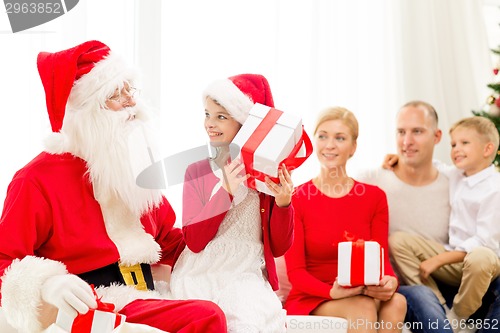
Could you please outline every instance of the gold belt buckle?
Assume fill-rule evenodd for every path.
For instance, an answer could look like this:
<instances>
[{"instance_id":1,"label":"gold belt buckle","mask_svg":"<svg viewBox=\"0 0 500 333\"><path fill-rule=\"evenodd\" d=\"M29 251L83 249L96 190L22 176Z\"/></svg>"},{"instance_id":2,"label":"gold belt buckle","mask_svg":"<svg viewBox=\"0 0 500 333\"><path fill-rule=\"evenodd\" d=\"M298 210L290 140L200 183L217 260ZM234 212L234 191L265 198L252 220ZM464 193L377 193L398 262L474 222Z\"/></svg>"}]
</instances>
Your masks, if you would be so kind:
<instances>
[{"instance_id":1,"label":"gold belt buckle","mask_svg":"<svg viewBox=\"0 0 500 333\"><path fill-rule=\"evenodd\" d=\"M145 291L148 290L146 282L143 273L142 268L140 264L136 264L131 266L127 266L119 264L119 268L124 280L125 284L130 286L134 286L137 290L141 290Z\"/></svg>"}]
</instances>

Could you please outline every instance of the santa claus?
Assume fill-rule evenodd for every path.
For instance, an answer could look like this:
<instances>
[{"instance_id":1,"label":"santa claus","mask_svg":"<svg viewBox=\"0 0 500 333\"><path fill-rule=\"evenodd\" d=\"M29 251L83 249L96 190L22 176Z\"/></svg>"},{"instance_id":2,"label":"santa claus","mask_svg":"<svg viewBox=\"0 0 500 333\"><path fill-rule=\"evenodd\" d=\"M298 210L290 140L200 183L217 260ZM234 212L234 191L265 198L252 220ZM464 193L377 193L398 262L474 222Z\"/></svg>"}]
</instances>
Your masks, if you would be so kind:
<instances>
[{"instance_id":1,"label":"santa claus","mask_svg":"<svg viewBox=\"0 0 500 333\"><path fill-rule=\"evenodd\" d=\"M135 176L140 161L149 156L150 142L146 111L134 94L135 74L125 63L104 44L98 41L89 41L70 49L54 53L41 52L37 61L39 73L45 90L47 108L53 132L46 141L46 150L17 172L9 186L0 223L0 253L1 305L9 323L21 332L38 333L54 322L57 311L62 311L73 317L97 306L90 284L98 285L97 292L103 301L115 304L117 310L126 316L128 322L146 324L168 332L226 332L225 316L214 303L202 301L169 301L155 286L151 266L157 264L172 264L176 254L183 248L182 232L174 227L175 213L160 191L140 188L136 185Z\"/></svg>"}]
</instances>

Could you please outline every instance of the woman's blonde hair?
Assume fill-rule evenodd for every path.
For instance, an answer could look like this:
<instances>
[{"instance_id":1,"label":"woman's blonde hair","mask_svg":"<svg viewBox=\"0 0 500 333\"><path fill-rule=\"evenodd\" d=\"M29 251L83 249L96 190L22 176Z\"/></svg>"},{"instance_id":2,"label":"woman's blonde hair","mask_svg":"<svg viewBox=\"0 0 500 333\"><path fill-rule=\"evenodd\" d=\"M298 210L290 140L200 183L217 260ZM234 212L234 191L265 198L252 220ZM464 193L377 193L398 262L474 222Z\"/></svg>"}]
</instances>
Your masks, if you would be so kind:
<instances>
[{"instance_id":1,"label":"woman's blonde hair","mask_svg":"<svg viewBox=\"0 0 500 333\"><path fill-rule=\"evenodd\" d=\"M317 119L314 131L315 135L318 129L321 124L327 121L334 120L340 120L350 129L352 138L355 143L358 137L359 129L358 122L355 116L352 112L345 108L336 106L337 107L331 107L324 110L320 113Z\"/></svg>"}]
</instances>

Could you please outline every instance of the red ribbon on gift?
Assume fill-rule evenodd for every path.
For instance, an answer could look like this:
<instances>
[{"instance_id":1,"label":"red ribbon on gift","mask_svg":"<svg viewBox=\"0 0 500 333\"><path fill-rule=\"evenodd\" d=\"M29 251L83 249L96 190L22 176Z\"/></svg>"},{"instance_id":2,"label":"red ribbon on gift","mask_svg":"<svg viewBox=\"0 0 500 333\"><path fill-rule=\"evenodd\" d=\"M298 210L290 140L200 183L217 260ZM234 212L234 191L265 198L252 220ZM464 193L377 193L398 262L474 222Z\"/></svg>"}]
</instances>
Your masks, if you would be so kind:
<instances>
[{"instance_id":1,"label":"red ribbon on gift","mask_svg":"<svg viewBox=\"0 0 500 333\"><path fill-rule=\"evenodd\" d=\"M267 176L276 183L279 183L279 177L272 177L264 173L254 169L254 153L274 126L283 113L282 111L272 108L271 108L245 143L241 149L241 152L247 173L251 176L247 180L248 187L256 190L255 179L265 183L265 177ZM285 165L289 171L293 170L302 164L312 153L312 144L302 125L302 139L294 147L289 156L279 163L280 166ZM295 157L301 148L303 141L306 149L306 155L303 157Z\"/></svg>"},{"instance_id":2,"label":"red ribbon on gift","mask_svg":"<svg viewBox=\"0 0 500 333\"><path fill-rule=\"evenodd\" d=\"M254 163L254 154L257 149L283 113L283 112L273 108L272 107L245 143L241 149L241 152L246 169L246 172L251 175L247 181L248 187L255 189L256 187L255 183L255 179L263 180L265 176L264 174L254 169L253 165Z\"/></svg>"},{"instance_id":3,"label":"red ribbon on gift","mask_svg":"<svg viewBox=\"0 0 500 333\"><path fill-rule=\"evenodd\" d=\"M345 230L343 235L346 241L352 242L351 253L351 270L350 274L351 282L351 286L364 285L364 266L365 252L365 248L364 239L359 239L355 240L357 237L351 233ZM361 263L361 265L358 264Z\"/></svg>"},{"instance_id":4,"label":"red ribbon on gift","mask_svg":"<svg viewBox=\"0 0 500 333\"><path fill-rule=\"evenodd\" d=\"M97 304L97 309L91 309L85 314L80 314L74 319L71 330L71 333L87 333L91 332L94 315L94 310L99 310L105 312L114 312L115 306L111 303L106 303L101 301L96 292L93 285L91 285L92 290L95 296ZM116 315L114 327L116 328L121 322L121 319L119 315Z\"/></svg>"},{"instance_id":5,"label":"red ribbon on gift","mask_svg":"<svg viewBox=\"0 0 500 333\"><path fill-rule=\"evenodd\" d=\"M365 270L364 272L365 250L365 245L364 240L359 240L352 242L351 257L351 285L354 286L360 285L364 285L364 278Z\"/></svg>"}]
</instances>

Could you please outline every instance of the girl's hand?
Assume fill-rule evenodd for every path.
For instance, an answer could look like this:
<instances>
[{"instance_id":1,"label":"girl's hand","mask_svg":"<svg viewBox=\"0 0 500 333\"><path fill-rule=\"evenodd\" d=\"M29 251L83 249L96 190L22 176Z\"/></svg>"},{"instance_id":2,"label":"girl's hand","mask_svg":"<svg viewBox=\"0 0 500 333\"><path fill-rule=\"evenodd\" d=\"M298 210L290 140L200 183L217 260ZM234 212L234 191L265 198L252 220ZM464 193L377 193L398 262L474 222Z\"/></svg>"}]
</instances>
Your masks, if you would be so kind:
<instances>
[{"instance_id":1,"label":"girl's hand","mask_svg":"<svg viewBox=\"0 0 500 333\"><path fill-rule=\"evenodd\" d=\"M339 285L338 284L337 279L336 279L330 291L330 297L333 299L338 299L350 297L358 295L362 295L363 291L365 287L364 286L360 286L352 288L345 288Z\"/></svg>"},{"instance_id":2,"label":"girl's hand","mask_svg":"<svg viewBox=\"0 0 500 333\"><path fill-rule=\"evenodd\" d=\"M279 207L286 207L290 205L293 192L294 188L293 189L293 184L290 173L283 164L278 170L278 174L280 181L279 185L275 183L269 178L265 176L265 182L268 188L273 192L275 199L276 205Z\"/></svg>"},{"instance_id":3,"label":"girl's hand","mask_svg":"<svg viewBox=\"0 0 500 333\"><path fill-rule=\"evenodd\" d=\"M394 276L385 275L380 281L378 286L365 286L363 294L382 301L387 301L391 299L396 290L398 285L397 280Z\"/></svg>"},{"instance_id":4,"label":"girl's hand","mask_svg":"<svg viewBox=\"0 0 500 333\"><path fill-rule=\"evenodd\" d=\"M233 195L241 184L248 179L249 175L247 174L242 174L245 168L244 164L242 163L240 159L235 159L229 163L224 166L223 170L223 182L222 186L229 194Z\"/></svg>"}]
</instances>

